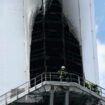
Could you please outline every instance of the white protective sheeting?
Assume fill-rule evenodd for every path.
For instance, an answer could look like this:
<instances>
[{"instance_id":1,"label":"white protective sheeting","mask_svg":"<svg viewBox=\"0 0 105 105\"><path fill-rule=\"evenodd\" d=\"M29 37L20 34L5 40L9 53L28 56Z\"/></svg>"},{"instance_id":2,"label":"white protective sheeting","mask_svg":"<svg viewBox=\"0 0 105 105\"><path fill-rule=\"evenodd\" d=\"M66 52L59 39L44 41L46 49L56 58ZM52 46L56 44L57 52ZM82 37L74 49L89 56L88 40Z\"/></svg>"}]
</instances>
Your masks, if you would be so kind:
<instances>
[{"instance_id":1,"label":"white protective sheeting","mask_svg":"<svg viewBox=\"0 0 105 105\"><path fill-rule=\"evenodd\" d=\"M96 41L95 29L94 14L94 5L93 0L65 0L63 1L64 7L64 13L69 21L73 24L74 29L76 32L76 34L81 46L83 62L83 66L85 77L88 80L94 83L99 83L98 70L97 54Z\"/></svg>"},{"instance_id":2,"label":"white protective sheeting","mask_svg":"<svg viewBox=\"0 0 105 105\"><path fill-rule=\"evenodd\" d=\"M24 27L23 4L22 0L0 0L0 95L4 93L5 92L9 91L14 88L20 85L25 82L26 82L26 60L25 43L25 36Z\"/></svg>"}]
</instances>

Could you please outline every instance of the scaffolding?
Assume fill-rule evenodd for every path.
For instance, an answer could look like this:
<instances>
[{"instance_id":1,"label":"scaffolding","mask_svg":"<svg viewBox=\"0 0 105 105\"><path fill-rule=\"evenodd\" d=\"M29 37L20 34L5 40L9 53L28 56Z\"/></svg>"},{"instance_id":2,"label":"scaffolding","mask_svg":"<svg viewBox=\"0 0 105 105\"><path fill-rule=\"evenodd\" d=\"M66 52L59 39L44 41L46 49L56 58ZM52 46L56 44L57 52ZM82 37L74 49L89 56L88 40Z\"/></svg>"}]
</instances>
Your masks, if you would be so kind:
<instances>
[{"instance_id":1,"label":"scaffolding","mask_svg":"<svg viewBox=\"0 0 105 105\"><path fill-rule=\"evenodd\" d=\"M63 8L62 3L61 3L57 0L52 0L49 5L47 2L45 7L44 4L43 0L42 1L42 6L38 12L35 18L32 34L31 48L30 61L30 79L34 78L37 75L43 72L56 72L60 69L62 65L66 66L66 71L68 71L70 73L75 73L81 75L79 76L83 76L83 72L81 51L80 51L81 49L79 43L79 42L75 37L75 36L71 30L71 27L69 27L66 18L63 13Z\"/></svg>"}]
</instances>

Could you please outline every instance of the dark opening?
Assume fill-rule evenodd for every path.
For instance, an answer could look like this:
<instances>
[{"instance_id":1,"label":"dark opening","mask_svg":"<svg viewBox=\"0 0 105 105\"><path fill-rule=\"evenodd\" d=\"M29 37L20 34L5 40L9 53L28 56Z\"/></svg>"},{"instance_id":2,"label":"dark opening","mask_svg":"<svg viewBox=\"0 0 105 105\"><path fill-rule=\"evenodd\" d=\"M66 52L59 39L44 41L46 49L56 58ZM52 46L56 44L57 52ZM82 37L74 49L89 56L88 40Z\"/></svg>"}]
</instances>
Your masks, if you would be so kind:
<instances>
[{"instance_id":1,"label":"dark opening","mask_svg":"<svg viewBox=\"0 0 105 105\"><path fill-rule=\"evenodd\" d=\"M82 59L80 51L80 46L78 41L74 36L72 32L70 32L69 27L66 20L65 16L64 16L62 11L62 7L61 2L60 4L58 0L53 0L47 8L46 6L45 16L43 13L44 10L43 7L39 10L37 15L36 15L33 27L32 36L31 46L30 63L30 79L34 78L37 75L43 72L56 72L60 69L62 65L65 65L68 72L73 73L80 74L78 75L83 76L82 61Z\"/></svg>"},{"instance_id":2,"label":"dark opening","mask_svg":"<svg viewBox=\"0 0 105 105\"><path fill-rule=\"evenodd\" d=\"M65 92L61 91L63 92L55 92L54 95L54 105L65 105Z\"/></svg>"}]
</instances>

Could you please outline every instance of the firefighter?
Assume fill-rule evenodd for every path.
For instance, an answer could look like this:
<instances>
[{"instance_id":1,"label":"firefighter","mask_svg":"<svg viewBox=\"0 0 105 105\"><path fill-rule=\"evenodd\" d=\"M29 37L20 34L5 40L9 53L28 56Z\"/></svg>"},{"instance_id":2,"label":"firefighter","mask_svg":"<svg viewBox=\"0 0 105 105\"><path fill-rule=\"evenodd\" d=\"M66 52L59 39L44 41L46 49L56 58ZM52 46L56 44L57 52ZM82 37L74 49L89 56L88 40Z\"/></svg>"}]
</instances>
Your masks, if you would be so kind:
<instances>
[{"instance_id":1,"label":"firefighter","mask_svg":"<svg viewBox=\"0 0 105 105\"><path fill-rule=\"evenodd\" d=\"M101 91L100 87L96 85L95 84L95 89L94 89L97 94L99 95Z\"/></svg>"},{"instance_id":2,"label":"firefighter","mask_svg":"<svg viewBox=\"0 0 105 105\"><path fill-rule=\"evenodd\" d=\"M65 71L66 66L65 68L65 66L61 66L61 70L60 70L57 72L61 75L59 77L60 79L61 82L67 75L69 73Z\"/></svg>"}]
</instances>

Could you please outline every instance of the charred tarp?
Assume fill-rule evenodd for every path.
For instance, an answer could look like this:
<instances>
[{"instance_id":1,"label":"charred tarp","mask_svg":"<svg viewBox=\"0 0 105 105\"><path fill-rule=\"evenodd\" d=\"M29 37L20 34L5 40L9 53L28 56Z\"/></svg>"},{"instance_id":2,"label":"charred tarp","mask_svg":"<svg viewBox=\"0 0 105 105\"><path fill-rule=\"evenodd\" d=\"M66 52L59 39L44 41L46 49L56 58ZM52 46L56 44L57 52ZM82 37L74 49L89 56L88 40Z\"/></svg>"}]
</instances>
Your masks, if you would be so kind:
<instances>
[{"instance_id":1,"label":"charred tarp","mask_svg":"<svg viewBox=\"0 0 105 105\"><path fill-rule=\"evenodd\" d=\"M78 41L74 36L70 30L65 17L63 14L62 9L63 8L61 4L58 0L51 0L47 7L46 5L46 9L45 11L42 4L42 6L38 12L38 13L35 18L33 27L32 36L31 46L30 63L30 79L34 78L37 75L43 72L57 72L63 64L64 65L66 66L66 70L71 73L75 73L80 75L83 76L82 61L82 59L80 51L80 46Z\"/></svg>"}]
</instances>

